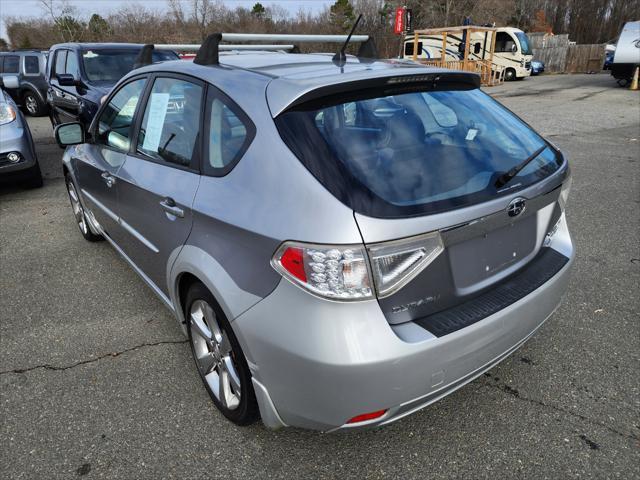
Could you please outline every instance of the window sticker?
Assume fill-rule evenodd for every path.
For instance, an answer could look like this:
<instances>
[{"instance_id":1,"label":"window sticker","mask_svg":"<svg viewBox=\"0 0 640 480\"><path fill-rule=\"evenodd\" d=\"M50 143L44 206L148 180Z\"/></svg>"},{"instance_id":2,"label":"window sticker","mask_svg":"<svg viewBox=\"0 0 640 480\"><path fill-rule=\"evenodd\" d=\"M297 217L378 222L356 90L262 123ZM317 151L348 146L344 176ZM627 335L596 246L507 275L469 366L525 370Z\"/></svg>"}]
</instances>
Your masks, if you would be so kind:
<instances>
[{"instance_id":1,"label":"window sticker","mask_svg":"<svg viewBox=\"0 0 640 480\"><path fill-rule=\"evenodd\" d=\"M476 129L470 128L467 133L466 137L464 138L468 141L473 141L475 138L478 132L478 130Z\"/></svg>"},{"instance_id":2,"label":"window sticker","mask_svg":"<svg viewBox=\"0 0 640 480\"><path fill-rule=\"evenodd\" d=\"M152 93L147 117L147 122L144 141L142 149L153 152L157 152L159 146L162 133L170 95L169 93Z\"/></svg>"},{"instance_id":3,"label":"window sticker","mask_svg":"<svg viewBox=\"0 0 640 480\"><path fill-rule=\"evenodd\" d=\"M127 118L131 119L133 118L138 101L139 97L136 95L128 99L126 103L119 112L118 116Z\"/></svg>"}]
</instances>

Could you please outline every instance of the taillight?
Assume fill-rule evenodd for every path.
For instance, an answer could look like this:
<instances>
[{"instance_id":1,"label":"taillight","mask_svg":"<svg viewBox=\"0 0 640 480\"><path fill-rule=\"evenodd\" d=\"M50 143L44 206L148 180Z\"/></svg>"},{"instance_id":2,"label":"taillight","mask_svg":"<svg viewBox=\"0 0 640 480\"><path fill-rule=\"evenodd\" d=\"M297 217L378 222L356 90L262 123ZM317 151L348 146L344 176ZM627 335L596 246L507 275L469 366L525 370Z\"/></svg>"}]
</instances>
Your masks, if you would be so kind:
<instances>
[{"instance_id":1,"label":"taillight","mask_svg":"<svg viewBox=\"0 0 640 480\"><path fill-rule=\"evenodd\" d=\"M444 249L440 234L437 232L401 240L372 245L368 247L369 256L371 261L375 286L379 298L389 296L401 288L414 278L436 258Z\"/></svg>"},{"instance_id":2,"label":"taillight","mask_svg":"<svg viewBox=\"0 0 640 480\"><path fill-rule=\"evenodd\" d=\"M277 251L272 261L274 268L286 277L307 290L319 296L331 299L347 301L369 299L373 298L372 288L366 255L363 246L324 246L292 242L285 242Z\"/></svg>"},{"instance_id":3,"label":"taillight","mask_svg":"<svg viewBox=\"0 0 640 480\"><path fill-rule=\"evenodd\" d=\"M293 242L284 242L274 256L272 263L275 269L290 280L316 295L330 299L348 301L372 299L374 286L379 299L388 296L401 288L414 278L436 258L444 250L440 235L437 232L401 240L370 245L366 250L363 246L318 245Z\"/></svg>"}]
</instances>

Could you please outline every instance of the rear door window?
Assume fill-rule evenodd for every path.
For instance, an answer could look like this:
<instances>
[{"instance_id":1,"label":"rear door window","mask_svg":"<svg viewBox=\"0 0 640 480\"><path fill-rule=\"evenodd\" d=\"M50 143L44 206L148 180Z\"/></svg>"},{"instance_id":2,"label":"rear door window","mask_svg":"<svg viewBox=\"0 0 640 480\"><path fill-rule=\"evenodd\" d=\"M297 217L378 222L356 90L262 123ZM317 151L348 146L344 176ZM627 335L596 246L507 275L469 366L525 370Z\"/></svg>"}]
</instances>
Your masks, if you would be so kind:
<instances>
[{"instance_id":1,"label":"rear door window","mask_svg":"<svg viewBox=\"0 0 640 480\"><path fill-rule=\"evenodd\" d=\"M3 73L14 74L19 74L19 56L10 55L4 57L4 64Z\"/></svg>"},{"instance_id":2,"label":"rear door window","mask_svg":"<svg viewBox=\"0 0 640 480\"><path fill-rule=\"evenodd\" d=\"M25 74L30 75L38 75L40 72L39 57L32 55L28 55L24 57L24 68Z\"/></svg>"},{"instance_id":3,"label":"rear door window","mask_svg":"<svg viewBox=\"0 0 640 480\"><path fill-rule=\"evenodd\" d=\"M150 158L166 163L187 167L195 163L199 144L200 118L203 91L202 86L185 80L174 78L156 78L148 99L137 142L137 152Z\"/></svg>"}]
</instances>

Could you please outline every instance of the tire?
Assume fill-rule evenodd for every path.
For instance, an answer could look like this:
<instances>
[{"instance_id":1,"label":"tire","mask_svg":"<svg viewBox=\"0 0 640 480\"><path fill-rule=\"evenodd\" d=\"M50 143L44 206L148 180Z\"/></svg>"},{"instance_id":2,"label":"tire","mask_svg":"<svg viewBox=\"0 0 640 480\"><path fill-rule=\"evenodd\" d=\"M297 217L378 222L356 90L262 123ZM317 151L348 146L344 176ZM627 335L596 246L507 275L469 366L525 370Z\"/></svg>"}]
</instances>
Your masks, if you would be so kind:
<instances>
[{"instance_id":1,"label":"tire","mask_svg":"<svg viewBox=\"0 0 640 480\"><path fill-rule=\"evenodd\" d=\"M250 425L259 419L259 411L248 365L239 343L228 321L212 295L203 284L198 282L193 284L188 290L184 304L189 341L196 367L207 391L219 411L229 420L239 426Z\"/></svg>"},{"instance_id":2,"label":"tire","mask_svg":"<svg viewBox=\"0 0 640 480\"><path fill-rule=\"evenodd\" d=\"M41 171L38 163L36 161L36 164L28 170L27 177L24 181L24 185L28 188L39 188L43 186L43 181Z\"/></svg>"},{"instance_id":3,"label":"tire","mask_svg":"<svg viewBox=\"0 0 640 480\"><path fill-rule=\"evenodd\" d=\"M514 69L512 68L507 68L505 72L505 81L512 81L516 79L516 73Z\"/></svg>"},{"instance_id":4,"label":"tire","mask_svg":"<svg viewBox=\"0 0 640 480\"><path fill-rule=\"evenodd\" d=\"M33 117L38 117L42 116L46 114L46 104L41 100L39 96L32 91L28 90L23 93L22 99L22 104L29 115Z\"/></svg>"},{"instance_id":5,"label":"tire","mask_svg":"<svg viewBox=\"0 0 640 480\"><path fill-rule=\"evenodd\" d=\"M105 238L100 235L94 234L91 230L83 207L81 203L74 184L69 174L65 174L65 181L67 190L75 219L81 234L88 241L93 242L100 241Z\"/></svg>"}]
</instances>

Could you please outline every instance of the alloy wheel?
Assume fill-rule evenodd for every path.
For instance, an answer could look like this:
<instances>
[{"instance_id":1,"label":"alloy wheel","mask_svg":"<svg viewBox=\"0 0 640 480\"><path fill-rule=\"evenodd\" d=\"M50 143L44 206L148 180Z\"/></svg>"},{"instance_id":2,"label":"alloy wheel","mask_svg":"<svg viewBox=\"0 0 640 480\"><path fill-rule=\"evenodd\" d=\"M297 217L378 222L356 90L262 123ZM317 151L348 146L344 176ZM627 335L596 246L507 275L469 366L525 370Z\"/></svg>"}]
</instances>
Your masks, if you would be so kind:
<instances>
[{"instance_id":1,"label":"alloy wheel","mask_svg":"<svg viewBox=\"0 0 640 480\"><path fill-rule=\"evenodd\" d=\"M76 189L71 180L67 180L67 187L70 200L72 207L73 213L80 230L84 235L88 235L88 227L85 216L84 211L79 199Z\"/></svg>"},{"instance_id":2,"label":"alloy wheel","mask_svg":"<svg viewBox=\"0 0 640 480\"><path fill-rule=\"evenodd\" d=\"M195 300L190 309L190 337L196 362L200 373L215 397L222 406L229 410L236 410L240 404L241 394L241 383L235 361L235 355L228 334L221 328L214 311L210 305L204 300Z\"/></svg>"},{"instance_id":3,"label":"alloy wheel","mask_svg":"<svg viewBox=\"0 0 640 480\"><path fill-rule=\"evenodd\" d=\"M31 94L29 94L25 96L25 106L29 114L33 116L37 114L38 112L38 102L36 98Z\"/></svg>"}]
</instances>

